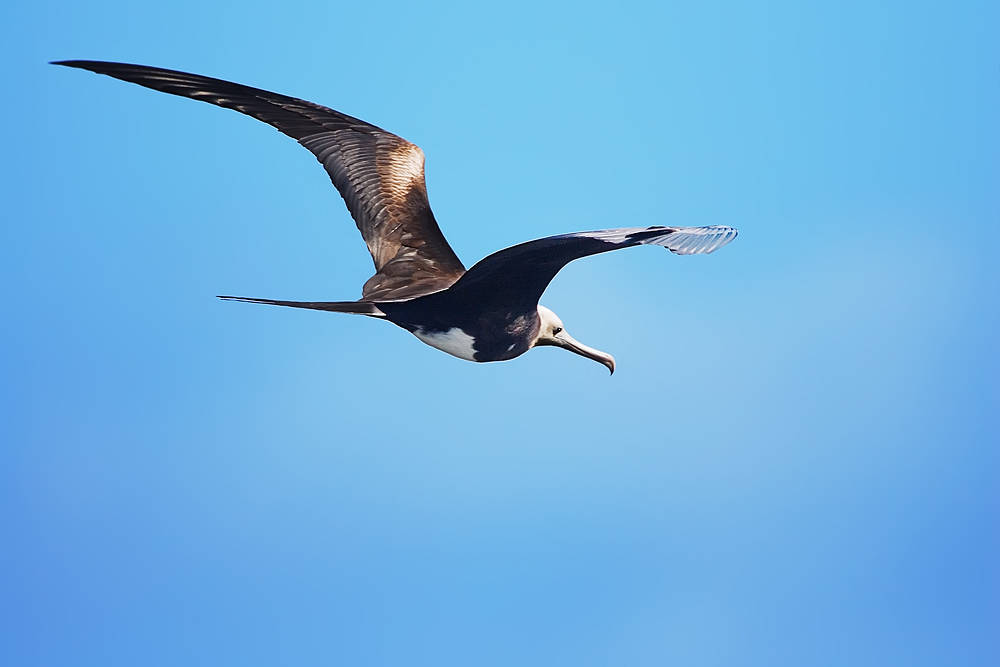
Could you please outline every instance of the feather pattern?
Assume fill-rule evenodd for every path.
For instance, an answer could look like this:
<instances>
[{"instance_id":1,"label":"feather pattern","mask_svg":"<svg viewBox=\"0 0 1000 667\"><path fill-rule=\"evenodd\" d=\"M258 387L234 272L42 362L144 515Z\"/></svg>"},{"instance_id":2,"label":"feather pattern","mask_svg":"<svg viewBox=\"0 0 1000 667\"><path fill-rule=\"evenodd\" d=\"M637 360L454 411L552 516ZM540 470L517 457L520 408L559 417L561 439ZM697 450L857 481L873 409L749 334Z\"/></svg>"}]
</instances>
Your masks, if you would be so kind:
<instances>
[{"instance_id":1,"label":"feather pattern","mask_svg":"<svg viewBox=\"0 0 1000 667\"><path fill-rule=\"evenodd\" d=\"M74 60L54 63L93 71L160 91L236 110L269 124L298 141L321 161L337 190L341 194L373 258L376 272L363 286L363 297L370 301L407 299L448 288L464 271L464 267L440 231L428 202L424 176L424 156L420 148L374 125L311 102L218 79L171 70L131 64Z\"/></svg>"}]
</instances>

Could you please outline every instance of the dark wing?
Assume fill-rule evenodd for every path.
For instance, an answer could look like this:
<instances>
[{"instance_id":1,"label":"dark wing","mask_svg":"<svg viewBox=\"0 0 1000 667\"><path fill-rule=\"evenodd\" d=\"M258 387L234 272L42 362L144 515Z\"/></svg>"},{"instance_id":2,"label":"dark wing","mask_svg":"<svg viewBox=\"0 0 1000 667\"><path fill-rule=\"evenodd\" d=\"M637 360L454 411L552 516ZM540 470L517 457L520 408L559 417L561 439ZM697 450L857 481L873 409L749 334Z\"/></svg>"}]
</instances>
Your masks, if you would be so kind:
<instances>
[{"instance_id":1,"label":"dark wing","mask_svg":"<svg viewBox=\"0 0 1000 667\"><path fill-rule=\"evenodd\" d=\"M498 302L531 310L555 275L569 262L587 256L638 245L659 245L681 255L710 253L734 240L738 233L735 228L724 226L701 227L668 227L626 228L566 234L534 240L501 250L486 257L469 269L451 289L457 294L463 293L483 301L494 299Z\"/></svg>"},{"instance_id":2,"label":"dark wing","mask_svg":"<svg viewBox=\"0 0 1000 667\"><path fill-rule=\"evenodd\" d=\"M313 153L324 166L347 205L371 253L377 272L362 288L365 300L401 300L448 288L464 271L464 267L442 234L429 207L424 176L424 155L420 148L399 137L366 122L310 102L222 80L170 70L137 65L90 61L63 61L56 64L89 70L167 93L183 96L239 111L271 125L296 140Z\"/></svg>"}]
</instances>

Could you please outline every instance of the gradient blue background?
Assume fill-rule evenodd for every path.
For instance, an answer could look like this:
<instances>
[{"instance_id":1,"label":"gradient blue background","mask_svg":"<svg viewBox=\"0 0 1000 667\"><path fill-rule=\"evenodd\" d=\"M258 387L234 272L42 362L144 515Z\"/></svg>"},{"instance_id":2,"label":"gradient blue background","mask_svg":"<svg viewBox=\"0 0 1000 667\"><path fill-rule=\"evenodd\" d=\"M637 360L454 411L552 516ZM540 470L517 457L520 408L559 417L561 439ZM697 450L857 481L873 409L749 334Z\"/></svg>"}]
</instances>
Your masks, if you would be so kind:
<instances>
[{"instance_id":1,"label":"gradient blue background","mask_svg":"<svg viewBox=\"0 0 1000 667\"><path fill-rule=\"evenodd\" d=\"M1000 593L996 228L1000 220L1000 10L995 2L577 4L257 3L21 2L0 8L3 82L2 400L0 664L9 665L997 665ZM450 241L467 263L517 241L568 231L649 224L735 224L742 236L715 256L681 258L647 247L579 261L561 273L544 297L578 338L617 355L618 373L557 349L541 349L508 364L473 365L449 357L376 320L218 302L215 293L313 300L355 298L372 267L344 205L313 158L291 140L244 116L45 62L68 58L122 60L189 70L305 97L382 125L424 147L431 202Z\"/></svg>"}]
</instances>

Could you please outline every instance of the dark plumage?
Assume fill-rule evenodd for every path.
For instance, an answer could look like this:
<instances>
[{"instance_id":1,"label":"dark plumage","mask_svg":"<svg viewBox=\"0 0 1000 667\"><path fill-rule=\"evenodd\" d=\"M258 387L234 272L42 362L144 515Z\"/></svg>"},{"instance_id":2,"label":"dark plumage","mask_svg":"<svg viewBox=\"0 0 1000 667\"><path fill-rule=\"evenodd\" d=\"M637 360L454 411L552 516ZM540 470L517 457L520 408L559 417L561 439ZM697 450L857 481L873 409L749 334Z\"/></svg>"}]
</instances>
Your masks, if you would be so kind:
<instances>
[{"instance_id":1,"label":"dark plumage","mask_svg":"<svg viewBox=\"0 0 1000 667\"><path fill-rule=\"evenodd\" d=\"M372 256L376 272L363 286L361 300L342 302L302 302L236 297L224 299L383 317L413 333L423 341L456 356L473 361L497 361L515 358L535 345L557 345L599 361L614 371L613 357L572 340L555 314L537 302L556 273L571 260L607 251L644 244L663 246L678 254L709 253L736 238L735 228L718 226L691 228L663 227L629 228L567 234L530 241L496 252L477 263L468 272L441 233L428 202L424 176L424 157L420 148L374 125L311 102L213 78L140 65L76 60L53 63L97 72L157 90L230 108L270 124L308 149L323 165L344 200Z\"/></svg>"}]
</instances>

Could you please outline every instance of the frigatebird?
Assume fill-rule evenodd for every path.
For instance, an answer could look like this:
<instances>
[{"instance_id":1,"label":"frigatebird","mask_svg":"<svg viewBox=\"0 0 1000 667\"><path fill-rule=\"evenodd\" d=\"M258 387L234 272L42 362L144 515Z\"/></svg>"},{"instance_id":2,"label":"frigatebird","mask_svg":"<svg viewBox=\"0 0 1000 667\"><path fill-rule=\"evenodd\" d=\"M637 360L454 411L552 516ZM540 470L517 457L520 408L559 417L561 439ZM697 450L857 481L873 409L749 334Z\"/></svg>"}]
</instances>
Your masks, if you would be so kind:
<instances>
[{"instance_id":1,"label":"frigatebird","mask_svg":"<svg viewBox=\"0 0 1000 667\"><path fill-rule=\"evenodd\" d=\"M71 59L52 63L87 70L157 90L233 109L271 125L309 150L323 165L348 208L373 258L376 272L362 287L362 298L355 301L307 302L228 296L220 299L356 314L385 319L411 332L422 342L462 359L478 362L510 360L537 346L554 345L595 360L614 372L616 362L611 355L582 344L569 335L558 316L538 301L552 279L570 260L637 245L659 245L679 255L710 253L736 238L737 230L727 226L683 227L660 226L623 228L563 234L522 243L493 253L466 270L442 234L429 205L424 178L424 154L419 147L379 127L315 103L214 78L141 65Z\"/></svg>"}]
</instances>

